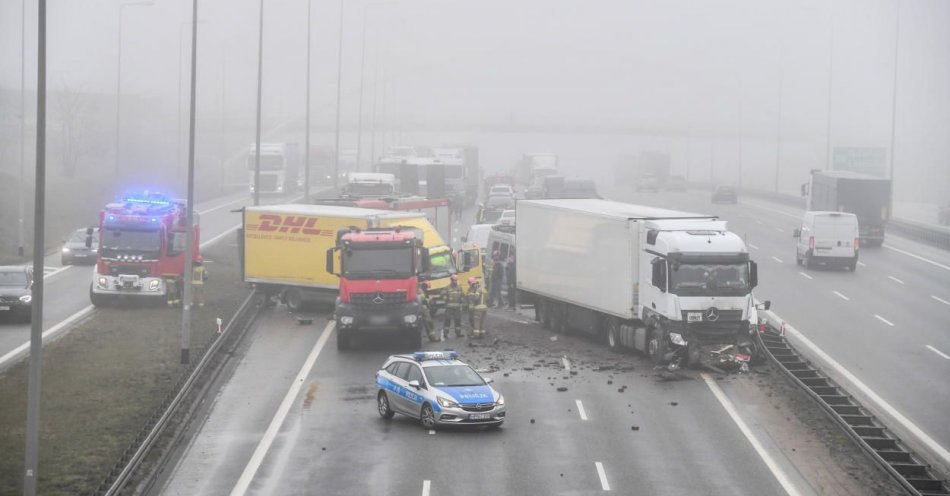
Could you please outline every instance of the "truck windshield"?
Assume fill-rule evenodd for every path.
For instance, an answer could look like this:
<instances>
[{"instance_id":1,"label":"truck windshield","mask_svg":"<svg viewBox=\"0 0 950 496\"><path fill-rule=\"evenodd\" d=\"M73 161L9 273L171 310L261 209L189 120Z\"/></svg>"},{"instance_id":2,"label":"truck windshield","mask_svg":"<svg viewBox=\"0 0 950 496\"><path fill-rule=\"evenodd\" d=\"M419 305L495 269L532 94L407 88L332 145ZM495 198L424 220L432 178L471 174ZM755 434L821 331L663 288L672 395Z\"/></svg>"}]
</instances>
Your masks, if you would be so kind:
<instances>
[{"instance_id":1,"label":"truck windshield","mask_svg":"<svg viewBox=\"0 0 950 496\"><path fill-rule=\"evenodd\" d=\"M344 277L348 279L387 279L408 278L413 274L412 250L404 246L396 247L369 247L351 248L344 251L342 267Z\"/></svg>"},{"instance_id":2,"label":"truck windshield","mask_svg":"<svg viewBox=\"0 0 950 496\"><path fill-rule=\"evenodd\" d=\"M742 296L747 294L752 290L749 286L749 268L747 263L723 264L688 264L675 262L671 264L670 277L670 292L680 296Z\"/></svg>"},{"instance_id":3,"label":"truck windshield","mask_svg":"<svg viewBox=\"0 0 950 496\"><path fill-rule=\"evenodd\" d=\"M383 183L350 183L348 186L348 190L350 194L358 196L388 196L393 194L393 187L391 184Z\"/></svg>"},{"instance_id":4,"label":"truck windshield","mask_svg":"<svg viewBox=\"0 0 950 496\"><path fill-rule=\"evenodd\" d=\"M106 228L101 239L101 248L104 252L110 250L119 252L128 251L139 251L158 252L161 248L161 233L157 230L125 230L113 228Z\"/></svg>"},{"instance_id":5,"label":"truck windshield","mask_svg":"<svg viewBox=\"0 0 950 496\"><path fill-rule=\"evenodd\" d=\"M430 269L428 273L430 278L436 277L443 277L448 276L455 272L450 252L446 251L444 252L431 254L429 259L430 261Z\"/></svg>"},{"instance_id":6,"label":"truck windshield","mask_svg":"<svg viewBox=\"0 0 950 496\"><path fill-rule=\"evenodd\" d=\"M282 156L278 155L262 155L260 159L260 166L261 170L267 170L272 171L284 169L284 160ZM254 171L255 167L255 155L251 154L248 158L248 170Z\"/></svg>"}]
</instances>

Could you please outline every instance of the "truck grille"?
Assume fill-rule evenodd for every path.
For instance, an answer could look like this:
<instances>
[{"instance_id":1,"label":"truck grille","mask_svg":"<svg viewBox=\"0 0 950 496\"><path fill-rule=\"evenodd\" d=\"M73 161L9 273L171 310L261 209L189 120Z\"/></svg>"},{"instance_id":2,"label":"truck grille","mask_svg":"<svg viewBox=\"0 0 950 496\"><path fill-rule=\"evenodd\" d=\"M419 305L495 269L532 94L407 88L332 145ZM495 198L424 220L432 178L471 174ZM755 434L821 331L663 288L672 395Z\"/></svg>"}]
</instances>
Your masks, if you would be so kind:
<instances>
[{"instance_id":1,"label":"truck grille","mask_svg":"<svg viewBox=\"0 0 950 496\"><path fill-rule=\"evenodd\" d=\"M353 305L361 307L372 308L377 308L392 307L404 304L406 300L405 293L401 292L379 292L377 293L369 293L351 294L351 301Z\"/></svg>"},{"instance_id":2,"label":"truck grille","mask_svg":"<svg viewBox=\"0 0 950 496\"><path fill-rule=\"evenodd\" d=\"M462 404L461 407L464 411L471 412L483 412L492 410L494 407L494 403L479 403L477 404Z\"/></svg>"},{"instance_id":3,"label":"truck grille","mask_svg":"<svg viewBox=\"0 0 950 496\"><path fill-rule=\"evenodd\" d=\"M708 322L700 324L691 324L687 326L689 331L695 340L704 344L716 344L730 341L742 331L743 327L740 322L718 322L714 323Z\"/></svg>"},{"instance_id":4,"label":"truck grille","mask_svg":"<svg viewBox=\"0 0 950 496\"><path fill-rule=\"evenodd\" d=\"M262 192L272 192L276 191L277 187L277 176L272 174L262 174L260 177L260 187Z\"/></svg>"},{"instance_id":5,"label":"truck grille","mask_svg":"<svg viewBox=\"0 0 950 496\"><path fill-rule=\"evenodd\" d=\"M150 271L148 266L134 266L112 265L109 270L109 274L113 276L124 275L136 275L140 277L148 277Z\"/></svg>"}]
</instances>

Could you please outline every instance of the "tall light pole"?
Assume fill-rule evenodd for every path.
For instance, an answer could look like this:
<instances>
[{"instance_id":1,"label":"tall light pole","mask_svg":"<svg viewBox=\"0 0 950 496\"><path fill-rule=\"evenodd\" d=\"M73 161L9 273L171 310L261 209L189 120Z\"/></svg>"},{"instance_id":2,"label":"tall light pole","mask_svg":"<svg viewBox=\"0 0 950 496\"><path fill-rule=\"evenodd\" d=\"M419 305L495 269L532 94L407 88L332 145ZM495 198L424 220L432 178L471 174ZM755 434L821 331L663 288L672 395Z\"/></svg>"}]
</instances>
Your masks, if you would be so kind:
<instances>
[{"instance_id":1,"label":"tall light pole","mask_svg":"<svg viewBox=\"0 0 950 496\"><path fill-rule=\"evenodd\" d=\"M832 146L831 138L833 90L833 73L834 51L834 21L833 4L829 4L831 9L830 18L830 35L829 52L828 75L828 92L827 113L826 136L826 160L825 169L830 171L832 158L831 154Z\"/></svg>"},{"instance_id":2,"label":"tall light pole","mask_svg":"<svg viewBox=\"0 0 950 496\"><path fill-rule=\"evenodd\" d=\"M360 77L359 92L357 138L356 165L358 171L360 168L362 152L361 142L362 134L364 81L365 73L365 59L366 35L368 20L368 15L372 7L378 7L395 4L391 2L383 2L381 3L375 3L364 6L363 15L363 24L361 46Z\"/></svg>"},{"instance_id":3,"label":"tall light pole","mask_svg":"<svg viewBox=\"0 0 950 496\"><path fill-rule=\"evenodd\" d=\"M377 115L378 93L378 78L380 62L379 61L379 34L377 31L377 41L374 50L374 64L373 87L373 105L371 113L371 139L370 162L372 167L375 160L376 138Z\"/></svg>"},{"instance_id":4,"label":"tall light pole","mask_svg":"<svg viewBox=\"0 0 950 496\"><path fill-rule=\"evenodd\" d=\"M262 70L263 48L263 26L264 0L260 0L259 17L259 54L258 63L257 86L256 121L255 146L255 163L254 186L254 206L259 205L260 195L260 167L261 145L261 115L262 93Z\"/></svg>"},{"instance_id":5,"label":"tall light pole","mask_svg":"<svg viewBox=\"0 0 950 496\"><path fill-rule=\"evenodd\" d=\"M189 21L185 21L180 24L178 39L179 39L179 44L178 78L178 111L176 115L177 127L176 169L180 168L182 163L181 156L181 140L182 132L181 125L182 87L182 70L181 68L183 60L183 29L192 23ZM206 21L197 21L201 23Z\"/></svg>"},{"instance_id":6,"label":"tall light pole","mask_svg":"<svg viewBox=\"0 0 950 496\"><path fill-rule=\"evenodd\" d=\"M784 67L784 39L782 36L783 30L780 29L780 48L778 74L778 106L776 136L776 162L775 167L774 190L777 194L779 191L782 140L782 126L783 104L783 89Z\"/></svg>"},{"instance_id":7,"label":"tall light pole","mask_svg":"<svg viewBox=\"0 0 950 496\"><path fill-rule=\"evenodd\" d=\"M25 52L26 0L21 0L21 98L20 121L20 140L19 155L20 163L18 197L18 249L17 253L20 258L24 255L25 236L24 231L24 195L25 185L24 181L25 169L25 149L26 133L25 129L26 111L25 84Z\"/></svg>"},{"instance_id":8,"label":"tall light pole","mask_svg":"<svg viewBox=\"0 0 950 496\"><path fill-rule=\"evenodd\" d=\"M44 286L43 269L44 264L45 196L46 169L45 164L46 132L46 0L38 0L38 46L36 137L36 156L34 209L33 272L36 276L33 281L32 291L31 328L26 428L25 439L24 487L23 492L24 496L35 496L37 487L39 448L39 418L41 383Z\"/></svg>"},{"instance_id":9,"label":"tall light pole","mask_svg":"<svg viewBox=\"0 0 950 496\"><path fill-rule=\"evenodd\" d=\"M307 5L307 34L306 65L306 89L305 132L304 171L304 193L303 198L304 204L309 204L310 186L310 157L311 113L311 42L312 20L311 14L312 4L312 0L308 0Z\"/></svg>"},{"instance_id":10,"label":"tall light pole","mask_svg":"<svg viewBox=\"0 0 950 496\"><path fill-rule=\"evenodd\" d=\"M116 100L116 108L115 153L115 167L114 174L117 179L119 174L120 162L120 141L121 119L121 77L122 45L122 25L124 10L126 7L137 6L150 6L155 3L150 0L145 1L129 2L119 6L119 19L117 33L118 40L117 45Z\"/></svg>"},{"instance_id":11,"label":"tall light pole","mask_svg":"<svg viewBox=\"0 0 950 496\"><path fill-rule=\"evenodd\" d=\"M333 185L336 190L339 185L340 125L341 95L342 52L343 44L343 27L344 1L340 0L338 47L338 64L337 79L336 112L335 135L334 162L334 172Z\"/></svg>"},{"instance_id":12,"label":"tall light pole","mask_svg":"<svg viewBox=\"0 0 950 496\"><path fill-rule=\"evenodd\" d=\"M894 66L892 88L892 111L890 155L890 159L888 176L891 181L892 195L893 199L893 190L894 168L896 145L896 122L897 112L896 114L898 91L898 76L899 62L901 2L898 0L897 5L897 13L895 23L894 62Z\"/></svg>"},{"instance_id":13,"label":"tall light pole","mask_svg":"<svg viewBox=\"0 0 950 496\"><path fill-rule=\"evenodd\" d=\"M196 72L197 50L197 26L198 0L193 0L192 28L190 87L189 142L188 167L187 175L186 236L185 265L184 270L181 337L181 365L190 363L191 309L193 288L192 289L194 256L193 252L194 242L194 188L195 144L196 112Z\"/></svg>"}]
</instances>

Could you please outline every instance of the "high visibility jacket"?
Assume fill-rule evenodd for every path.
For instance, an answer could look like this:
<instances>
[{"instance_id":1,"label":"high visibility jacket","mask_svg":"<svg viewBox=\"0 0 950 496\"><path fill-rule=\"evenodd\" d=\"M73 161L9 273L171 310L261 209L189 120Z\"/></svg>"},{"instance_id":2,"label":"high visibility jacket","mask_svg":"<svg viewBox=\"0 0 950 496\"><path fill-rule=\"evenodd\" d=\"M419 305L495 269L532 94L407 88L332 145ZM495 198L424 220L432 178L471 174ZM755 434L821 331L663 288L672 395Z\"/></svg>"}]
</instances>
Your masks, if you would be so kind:
<instances>
[{"instance_id":1,"label":"high visibility jacket","mask_svg":"<svg viewBox=\"0 0 950 496\"><path fill-rule=\"evenodd\" d=\"M483 288L479 287L471 286L467 294L468 304L471 308L478 310L487 309L487 292Z\"/></svg>"},{"instance_id":2,"label":"high visibility jacket","mask_svg":"<svg viewBox=\"0 0 950 496\"><path fill-rule=\"evenodd\" d=\"M203 265L198 265L193 268L192 281L193 285L203 285L205 280L205 269Z\"/></svg>"}]
</instances>

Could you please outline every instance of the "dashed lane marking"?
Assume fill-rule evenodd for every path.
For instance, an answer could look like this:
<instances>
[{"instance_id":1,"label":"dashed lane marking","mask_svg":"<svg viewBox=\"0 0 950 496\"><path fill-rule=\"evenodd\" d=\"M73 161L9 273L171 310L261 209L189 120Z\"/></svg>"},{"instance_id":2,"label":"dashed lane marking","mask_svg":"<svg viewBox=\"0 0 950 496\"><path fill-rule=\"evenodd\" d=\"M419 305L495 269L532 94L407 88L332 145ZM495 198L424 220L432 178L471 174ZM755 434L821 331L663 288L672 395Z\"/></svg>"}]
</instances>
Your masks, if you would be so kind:
<instances>
[{"instance_id":1,"label":"dashed lane marking","mask_svg":"<svg viewBox=\"0 0 950 496\"><path fill-rule=\"evenodd\" d=\"M703 379L711 391L746 438L751 444L776 479L789 496L799 496L800 492L792 483L782 469L772 457L739 415L731 401L725 394L715 380L706 373L700 373Z\"/></svg>"},{"instance_id":2,"label":"dashed lane marking","mask_svg":"<svg viewBox=\"0 0 950 496\"><path fill-rule=\"evenodd\" d=\"M874 317L881 321L889 326L893 327L895 325L889 321L881 316L876 314L874 314Z\"/></svg>"},{"instance_id":3,"label":"dashed lane marking","mask_svg":"<svg viewBox=\"0 0 950 496\"><path fill-rule=\"evenodd\" d=\"M586 421L588 420L588 418L583 404L579 398L576 402L576 403L581 420Z\"/></svg>"},{"instance_id":4,"label":"dashed lane marking","mask_svg":"<svg viewBox=\"0 0 950 496\"><path fill-rule=\"evenodd\" d=\"M774 256L771 257L771 258L778 263L782 263L784 262L780 259Z\"/></svg>"},{"instance_id":5,"label":"dashed lane marking","mask_svg":"<svg viewBox=\"0 0 950 496\"><path fill-rule=\"evenodd\" d=\"M610 491L610 487L606 475L605 470L602 463L598 461L599 462L595 462L595 467L597 471L603 491Z\"/></svg>"},{"instance_id":6,"label":"dashed lane marking","mask_svg":"<svg viewBox=\"0 0 950 496\"><path fill-rule=\"evenodd\" d=\"M931 298L937 301L946 305L950 306L950 301L945 300L937 296L933 295L932 294Z\"/></svg>"},{"instance_id":7,"label":"dashed lane marking","mask_svg":"<svg viewBox=\"0 0 950 496\"><path fill-rule=\"evenodd\" d=\"M846 301L850 301L850 298L837 291L833 291L834 294L842 299Z\"/></svg>"},{"instance_id":8,"label":"dashed lane marking","mask_svg":"<svg viewBox=\"0 0 950 496\"><path fill-rule=\"evenodd\" d=\"M803 272L799 272L800 275L812 281L813 277Z\"/></svg>"},{"instance_id":9,"label":"dashed lane marking","mask_svg":"<svg viewBox=\"0 0 950 496\"><path fill-rule=\"evenodd\" d=\"M904 285L905 285L904 281L893 276L888 276L889 279L899 284Z\"/></svg>"},{"instance_id":10,"label":"dashed lane marking","mask_svg":"<svg viewBox=\"0 0 950 496\"><path fill-rule=\"evenodd\" d=\"M422 491L421 496L429 496L430 494L431 482L430 480L424 480L423 483Z\"/></svg>"},{"instance_id":11,"label":"dashed lane marking","mask_svg":"<svg viewBox=\"0 0 950 496\"><path fill-rule=\"evenodd\" d=\"M866 264L862 262L859 261L858 260L857 265L862 267L866 267Z\"/></svg>"},{"instance_id":12,"label":"dashed lane marking","mask_svg":"<svg viewBox=\"0 0 950 496\"><path fill-rule=\"evenodd\" d=\"M929 344L924 346L945 359L946 359L950 360L950 355L948 355L944 353Z\"/></svg>"},{"instance_id":13,"label":"dashed lane marking","mask_svg":"<svg viewBox=\"0 0 950 496\"><path fill-rule=\"evenodd\" d=\"M749 243L749 245L748 246L753 249L758 250L759 248L759 247L753 244Z\"/></svg>"},{"instance_id":14,"label":"dashed lane marking","mask_svg":"<svg viewBox=\"0 0 950 496\"><path fill-rule=\"evenodd\" d=\"M330 321L317 341L291 385L262 438L232 491L230 496L242 496L247 492L270 447L277 436L279 430L296 399L307 377L310 373L319 355L335 328L335 321ZM424 485L424 494L426 494Z\"/></svg>"},{"instance_id":15,"label":"dashed lane marking","mask_svg":"<svg viewBox=\"0 0 950 496\"><path fill-rule=\"evenodd\" d=\"M950 271L950 266L945 265L940 263L926 258L904 250L896 248L887 244L884 244L883 247L890 250L903 254L910 257L933 265L946 270Z\"/></svg>"}]
</instances>

